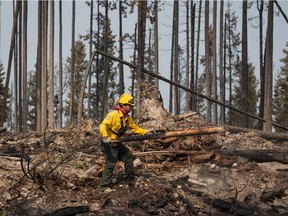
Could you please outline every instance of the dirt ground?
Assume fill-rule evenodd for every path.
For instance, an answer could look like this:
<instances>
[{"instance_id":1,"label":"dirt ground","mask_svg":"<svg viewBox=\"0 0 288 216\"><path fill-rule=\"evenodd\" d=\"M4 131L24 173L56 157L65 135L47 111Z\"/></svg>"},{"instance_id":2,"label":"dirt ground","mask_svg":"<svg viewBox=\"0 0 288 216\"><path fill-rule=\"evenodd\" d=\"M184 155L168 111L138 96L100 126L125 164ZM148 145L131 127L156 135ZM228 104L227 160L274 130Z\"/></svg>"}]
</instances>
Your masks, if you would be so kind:
<instances>
[{"instance_id":1,"label":"dirt ground","mask_svg":"<svg viewBox=\"0 0 288 216\"><path fill-rule=\"evenodd\" d=\"M45 134L33 133L19 134L4 132L0 134L0 209L1 215L15 216L64 215L114 215L136 216L147 215L244 215L288 215L288 185L287 176L288 166L285 159L288 146L286 141L265 140L254 132L242 133L232 133L228 131L220 133L205 135L198 135L171 139L136 141L124 143L132 150L135 158L134 162L137 178L132 181L125 180L125 172L122 162L118 163L113 176L112 193L101 193L98 188L103 169L104 159L99 147L99 140L98 123L91 120L87 120L76 126L46 132ZM196 113L191 112L176 116L169 113L163 109L161 97L157 95L143 101L143 114L140 126L149 129L164 129L168 131L187 129L201 129L215 126L205 124ZM277 161L267 157L256 158L252 156L267 153L282 152L284 156Z\"/></svg>"}]
</instances>

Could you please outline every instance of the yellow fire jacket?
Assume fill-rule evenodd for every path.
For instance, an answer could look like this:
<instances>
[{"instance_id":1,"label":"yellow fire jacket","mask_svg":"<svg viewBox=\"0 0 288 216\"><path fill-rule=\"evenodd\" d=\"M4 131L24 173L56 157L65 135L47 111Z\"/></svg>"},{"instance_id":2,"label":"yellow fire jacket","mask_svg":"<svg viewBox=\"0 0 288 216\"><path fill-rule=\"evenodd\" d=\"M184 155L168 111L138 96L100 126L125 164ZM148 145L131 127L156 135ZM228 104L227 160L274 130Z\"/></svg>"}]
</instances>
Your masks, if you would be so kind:
<instances>
[{"instance_id":1,"label":"yellow fire jacket","mask_svg":"<svg viewBox=\"0 0 288 216\"><path fill-rule=\"evenodd\" d=\"M121 127L121 120L124 127L125 127L133 133L135 134L144 135L148 133L148 131L147 130L140 127L135 123L130 115L124 116L122 112L119 110L115 110L111 112L107 114L107 115L100 125L100 133L102 137L110 137L108 138L113 139L117 138L117 134L119 131Z\"/></svg>"}]
</instances>

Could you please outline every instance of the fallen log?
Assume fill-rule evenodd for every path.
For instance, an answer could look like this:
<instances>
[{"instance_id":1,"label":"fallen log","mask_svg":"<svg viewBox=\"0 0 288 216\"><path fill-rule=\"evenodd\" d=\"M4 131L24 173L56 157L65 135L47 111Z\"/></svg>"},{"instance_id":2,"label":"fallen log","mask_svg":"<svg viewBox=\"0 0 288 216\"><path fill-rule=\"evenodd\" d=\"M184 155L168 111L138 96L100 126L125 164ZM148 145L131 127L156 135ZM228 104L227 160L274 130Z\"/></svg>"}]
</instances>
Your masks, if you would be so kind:
<instances>
[{"instance_id":1,"label":"fallen log","mask_svg":"<svg viewBox=\"0 0 288 216\"><path fill-rule=\"evenodd\" d=\"M199 163L206 163L214 159L217 156L213 153L203 153L205 154L200 154L190 158L190 162Z\"/></svg>"},{"instance_id":2,"label":"fallen log","mask_svg":"<svg viewBox=\"0 0 288 216\"><path fill-rule=\"evenodd\" d=\"M181 137L199 135L212 134L224 132L227 130L223 127L217 127L215 128L195 129L189 129L185 130L173 131L161 133L150 134L139 136L134 135L132 136L128 136L121 138L113 139L112 141L116 143L119 142L139 141L144 140L156 139L160 139L172 137Z\"/></svg>"},{"instance_id":3,"label":"fallen log","mask_svg":"<svg viewBox=\"0 0 288 216\"><path fill-rule=\"evenodd\" d=\"M158 155L164 155L177 154L194 155L199 154L199 151L150 151L148 152L136 152L132 154L135 156L141 156Z\"/></svg>"},{"instance_id":4,"label":"fallen log","mask_svg":"<svg viewBox=\"0 0 288 216\"><path fill-rule=\"evenodd\" d=\"M67 206L69 207L65 207L54 211L55 212L45 214L44 216L73 216L78 214L83 213L89 212L89 206Z\"/></svg>"},{"instance_id":5,"label":"fallen log","mask_svg":"<svg viewBox=\"0 0 288 216\"><path fill-rule=\"evenodd\" d=\"M288 164L288 152L267 150L257 149L259 150L225 150L225 154L226 153L233 155L244 157L248 159L250 161L254 161L258 163L269 162L277 162L285 164Z\"/></svg>"},{"instance_id":6,"label":"fallen log","mask_svg":"<svg viewBox=\"0 0 288 216\"><path fill-rule=\"evenodd\" d=\"M272 202L277 198L281 199L282 197L286 196L285 193L285 192L287 189L287 187L283 187L281 188L276 188L268 190L263 191L260 197L261 200L264 201L272 201Z\"/></svg>"},{"instance_id":7,"label":"fallen log","mask_svg":"<svg viewBox=\"0 0 288 216\"><path fill-rule=\"evenodd\" d=\"M286 133L279 133L265 132L258 130L246 128L244 128L233 126L225 126L225 127L229 132L233 133L246 132L244 133L254 132L258 134L261 137L268 140L275 140L284 141L288 141L288 134Z\"/></svg>"},{"instance_id":8,"label":"fallen log","mask_svg":"<svg viewBox=\"0 0 288 216\"><path fill-rule=\"evenodd\" d=\"M183 203L185 203L188 209L190 214L193 215L197 215L198 213L198 212L192 203L189 198L182 189L176 188L176 191Z\"/></svg>"}]
</instances>

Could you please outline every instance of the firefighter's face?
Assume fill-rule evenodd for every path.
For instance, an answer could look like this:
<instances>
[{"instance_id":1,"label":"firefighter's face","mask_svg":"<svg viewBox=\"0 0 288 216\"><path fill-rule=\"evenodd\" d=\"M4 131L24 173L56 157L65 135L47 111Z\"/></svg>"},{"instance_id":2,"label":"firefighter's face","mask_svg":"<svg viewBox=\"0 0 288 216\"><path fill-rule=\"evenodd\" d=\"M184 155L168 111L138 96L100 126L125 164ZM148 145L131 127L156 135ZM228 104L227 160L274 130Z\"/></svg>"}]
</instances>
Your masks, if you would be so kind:
<instances>
[{"instance_id":1,"label":"firefighter's face","mask_svg":"<svg viewBox=\"0 0 288 216\"><path fill-rule=\"evenodd\" d=\"M125 104L121 106L123 107L123 109L128 113L131 111L133 107L131 107L133 106L129 104Z\"/></svg>"}]
</instances>

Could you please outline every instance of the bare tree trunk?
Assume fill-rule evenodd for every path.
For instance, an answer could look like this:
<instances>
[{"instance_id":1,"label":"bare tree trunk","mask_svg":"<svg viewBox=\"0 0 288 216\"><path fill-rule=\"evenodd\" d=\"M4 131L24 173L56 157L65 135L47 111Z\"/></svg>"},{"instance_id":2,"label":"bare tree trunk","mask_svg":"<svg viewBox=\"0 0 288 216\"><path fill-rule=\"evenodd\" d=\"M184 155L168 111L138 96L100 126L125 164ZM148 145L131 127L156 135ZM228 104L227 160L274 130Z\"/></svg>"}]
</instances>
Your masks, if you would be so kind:
<instances>
[{"instance_id":1,"label":"bare tree trunk","mask_svg":"<svg viewBox=\"0 0 288 216\"><path fill-rule=\"evenodd\" d=\"M188 88L189 88L189 31L189 1L187 1L186 4L186 72L185 87ZM185 111L188 112L190 108L190 93L188 92L186 92L185 103ZM191 18L191 23L192 21L192 16ZM193 6L193 2L192 0L192 4Z\"/></svg>"},{"instance_id":2,"label":"bare tree trunk","mask_svg":"<svg viewBox=\"0 0 288 216\"><path fill-rule=\"evenodd\" d=\"M59 127L62 128L62 122L63 122L62 118L63 104L63 76L62 59L62 0L59 0L59 74L60 72L59 83L60 81L59 86L60 90L59 91L60 96L59 99Z\"/></svg>"},{"instance_id":3,"label":"bare tree trunk","mask_svg":"<svg viewBox=\"0 0 288 216\"><path fill-rule=\"evenodd\" d=\"M159 75L159 56L158 39L158 0L154 0L154 11L155 15L154 26L154 56L155 74ZM159 86L159 82L158 78L155 78L155 86L158 90Z\"/></svg>"},{"instance_id":4,"label":"bare tree trunk","mask_svg":"<svg viewBox=\"0 0 288 216\"><path fill-rule=\"evenodd\" d=\"M50 41L49 50L49 91L48 104L49 108L48 115L48 127L51 129L55 128L54 127L54 0L50 0L50 30L49 37Z\"/></svg>"},{"instance_id":5,"label":"bare tree trunk","mask_svg":"<svg viewBox=\"0 0 288 216\"><path fill-rule=\"evenodd\" d=\"M199 64L199 50L200 36L201 20L202 3L202 0L200 0L199 4L198 19L197 36L197 40L196 57L196 69L195 67L196 72L195 83L195 90L198 91L198 78L199 70L198 72ZM199 99L198 95L197 95L195 103L196 111L198 111L199 110L198 105L199 104L198 101L198 97Z\"/></svg>"},{"instance_id":6,"label":"bare tree trunk","mask_svg":"<svg viewBox=\"0 0 288 216\"><path fill-rule=\"evenodd\" d=\"M144 76L142 71L144 68L144 62L145 42L145 35L146 21L147 1L138 1L138 55L137 60L138 64L137 73L137 92L136 96L137 100L136 112L136 116L140 115L141 105L141 87Z\"/></svg>"},{"instance_id":7,"label":"bare tree trunk","mask_svg":"<svg viewBox=\"0 0 288 216\"><path fill-rule=\"evenodd\" d=\"M26 0L23 3L23 51L22 58L23 56L23 124L22 122L23 128L23 132L27 132L27 127L28 109L28 103L27 84L27 21L28 5L28 1Z\"/></svg>"},{"instance_id":8,"label":"bare tree trunk","mask_svg":"<svg viewBox=\"0 0 288 216\"><path fill-rule=\"evenodd\" d=\"M174 50L175 44L174 46L175 40L174 41L175 35L175 23L173 19L172 26L172 30L171 47L171 51L170 68L170 81L173 81L174 74L173 71L173 67L174 59L173 61L174 55ZM169 112L172 113L173 111L173 87L176 87L172 85L170 85L169 88ZM175 7L173 7L173 16L174 18L175 11Z\"/></svg>"},{"instance_id":9,"label":"bare tree trunk","mask_svg":"<svg viewBox=\"0 0 288 216\"><path fill-rule=\"evenodd\" d=\"M41 79L41 118L42 116L41 125L41 131L44 131L47 125L47 35L48 15L48 0L46 3L44 0L42 10L43 17L42 22L42 60Z\"/></svg>"},{"instance_id":10,"label":"bare tree trunk","mask_svg":"<svg viewBox=\"0 0 288 216\"><path fill-rule=\"evenodd\" d=\"M228 19L228 52L229 60L228 58L229 64L228 66L229 70L229 82L228 80L229 84L229 105L232 105L232 55L231 57L232 51L232 43L230 30L231 28L231 23L230 19ZM229 124L233 123L232 122L232 119L230 117ZM230 12L230 6L229 8L229 16L230 18L231 13Z\"/></svg>"},{"instance_id":11,"label":"bare tree trunk","mask_svg":"<svg viewBox=\"0 0 288 216\"><path fill-rule=\"evenodd\" d=\"M248 47L247 40L247 0L243 0L242 19L242 62L240 81L242 95L241 93L241 100L242 110L246 112L248 112L249 103L248 94L248 68L247 49L247 45ZM243 116L243 120L241 125L248 128L248 116L244 115L246 116Z\"/></svg>"},{"instance_id":12,"label":"bare tree trunk","mask_svg":"<svg viewBox=\"0 0 288 216\"><path fill-rule=\"evenodd\" d=\"M272 130L272 96L273 76L273 21L274 23L273 16L273 1L269 1L268 12L267 33L266 31L267 45L266 54L266 58L265 63L266 61L265 74L265 89L264 112L264 116L265 122L263 128L264 132L271 132Z\"/></svg>"},{"instance_id":13,"label":"bare tree trunk","mask_svg":"<svg viewBox=\"0 0 288 216\"><path fill-rule=\"evenodd\" d=\"M265 71L263 61L263 17L264 1L262 0L257 0L257 7L259 14L259 58L260 76L260 98L259 113L259 117L262 118L263 118L264 112L264 93L265 75ZM263 128L263 123L262 121L258 121L258 129L262 130L261 129Z\"/></svg>"},{"instance_id":14,"label":"bare tree trunk","mask_svg":"<svg viewBox=\"0 0 288 216\"><path fill-rule=\"evenodd\" d=\"M149 28L148 44L148 55L151 56L152 56L152 50L151 46L152 42L151 43L152 39L151 40L152 36L152 30L153 29ZM153 64L151 60L149 60L148 63L148 71L152 72L153 70L152 64L153 66ZM154 78L153 76L149 75L148 78L148 82L152 81Z\"/></svg>"},{"instance_id":15,"label":"bare tree trunk","mask_svg":"<svg viewBox=\"0 0 288 216\"><path fill-rule=\"evenodd\" d=\"M122 1L119 1L119 58L123 60L123 53L122 30ZM124 92L125 87L124 84L124 75L123 64L121 63L119 63L119 95L122 95Z\"/></svg>"},{"instance_id":16,"label":"bare tree trunk","mask_svg":"<svg viewBox=\"0 0 288 216\"><path fill-rule=\"evenodd\" d=\"M102 105L101 118L99 119L103 119L107 111L107 106L108 88L108 79L109 75L108 64L108 58L105 57L104 62L104 75L103 88ZM104 52L107 53L108 51L108 14L108 1L106 1L105 4L105 30L104 47Z\"/></svg>"},{"instance_id":17,"label":"bare tree trunk","mask_svg":"<svg viewBox=\"0 0 288 216\"><path fill-rule=\"evenodd\" d=\"M225 92L225 88L224 84L225 82L223 72L223 34L223 15L224 1L221 1L220 4L220 26L219 47L219 68L220 92L220 101L221 103L225 103L224 92ZM225 115L224 106L220 106L220 124L223 125L225 124Z\"/></svg>"},{"instance_id":18,"label":"bare tree trunk","mask_svg":"<svg viewBox=\"0 0 288 216\"><path fill-rule=\"evenodd\" d=\"M195 79L195 71L194 67L195 65L194 61L195 45L195 2L194 4L192 0L191 2L191 66L190 83L190 89L191 89L197 92L197 90L195 87L195 80L197 80L197 76ZM190 94L190 108L192 111L196 111L197 109L196 102L196 98L194 94Z\"/></svg>"},{"instance_id":19,"label":"bare tree trunk","mask_svg":"<svg viewBox=\"0 0 288 216\"><path fill-rule=\"evenodd\" d=\"M95 109L97 110L96 116L95 116L98 121L99 121L103 120L99 118L101 117L100 110L100 91L100 83L99 79L100 75L99 64L99 55L97 52L96 57L96 105ZM100 42L100 8L99 2L97 0L97 34L96 36L97 38L96 41L98 45Z\"/></svg>"},{"instance_id":20,"label":"bare tree trunk","mask_svg":"<svg viewBox=\"0 0 288 216\"><path fill-rule=\"evenodd\" d=\"M137 42L137 23L135 23L134 34L134 40L135 44L134 45L133 60L133 65L137 64L136 63L136 59L137 47L136 40ZM137 72L137 71L134 67L132 70L132 78L131 89L132 97L134 97L135 87L135 80L136 80L135 76ZM132 115L134 118L134 109L132 109Z\"/></svg>"},{"instance_id":21,"label":"bare tree trunk","mask_svg":"<svg viewBox=\"0 0 288 216\"><path fill-rule=\"evenodd\" d=\"M16 92L14 93L18 94L18 110L19 114L18 119L18 124L19 132L23 132L23 96L22 98L23 91L23 87L22 83L23 79L22 68L22 34L21 34L23 30L22 25L22 19L23 21L22 14L22 3L21 1L20 5L19 23L19 40L18 44L19 48L18 53L18 61L19 61L17 65L18 69L18 93Z\"/></svg>"},{"instance_id":22,"label":"bare tree trunk","mask_svg":"<svg viewBox=\"0 0 288 216\"><path fill-rule=\"evenodd\" d=\"M223 47L224 51L223 56L223 67L224 65L223 70L223 99L226 104L226 78L227 80L226 71L226 64L227 66L226 59L227 59L226 56L227 44L227 40L226 42L227 35L226 31L227 23L226 15L224 15L224 35L223 40L224 42ZM226 106L223 106L224 119L225 125L226 123Z\"/></svg>"},{"instance_id":23,"label":"bare tree trunk","mask_svg":"<svg viewBox=\"0 0 288 216\"><path fill-rule=\"evenodd\" d=\"M213 99L216 100L217 100L217 55L216 51L217 43L217 1L214 1L213 4L213 74L212 81L213 95ZM217 104L215 103L213 103L213 122L216 126L217 124L217 116L218 118L217 111Z\"/></svg>"},{"instance_id":24,"label":"bare tree trunk","mask_svg":"<svg viewBox=\"0 0 288 216\"><path fill-rule=\"evenodd\" d=\"M205 1L205 66L206 78L205 76L206 84L206 96L210 98L211 96L211 83L210 66L210 62L209 43L209 1ZM207 119L207 122L210 123L211 121L211 102L208 100L206 100Z\"/></svg>"},{"instance_id":25,"label":"bare tree trunk","mask_svg":"<svg viewBox=\"0 0 288 216\"><path fill-rule=\"evenodd\" d=\"M179 1L174 1L175 12L173 20L174 20L175 24L175 29L174 27L175 32L174 41L175 39L174 46L175 51L174 54L174 82L178 84L179 84L179 69L178 56L179 54L178 49L179 27ZM179 94L179 89L178 87L174 87L174 112L176 115L180 114Z\"/></svg>"},{"instance_id":26,"label":"bare tree trunk","mask_svg":"<svg viewBox=\"0 0 288 216\"><path fill-rule=\"evenodd\" d=\"M91 59L92 53L92 48L93 44L92 40L93 28L93 0L90 0L90 31L89 48L89 59ZM87 104L88 111L87 113L89 119L91 116L91 103L90 105L91 97L91 79L92 73L89 73L88 83L88 87ZM80 101L82 101L81 99Z\"/></svg>"},{"instance_id":27,"label":"bare tree trunk","mask_svg":"<svg viewBox=\"0 0 288 216\"><path fill-rule=\"evenodd\" d=\"M36 102L36 108L37 112L36 117L36 129L37 131L41 131L41 119L42 121L41 112L41 82L41 78L42 58L42 13L43 3L44 2L40 1L38 3L38 37L37 52L37 56L36 75L36 93L37 97Z\"/></svg>"},{"instance_id":28,"label":"bare tree trunk","mask_svg":"<svg viewBox=\"0 0 288 216\"><path fill-rule=\"evenodd\" d=\"M74 59L75 55L74 51L75 35L75 3L76 5L75 0L73 0L72 3L72 32L71 55L71 72L70 81L71 85L70 94L71 95L70 102L70 110L69 115L70 113L69 122L71 124L75 123L74 122L74 99L75 101L74 94L74 76L75 68Z\"/></svg>"},{"instance_id":29,"label":"bare tree trunk","mask_svg":"<svg viewBox=\"0 0 288 216\"><path fill-rule=\"evenodd\" d=\"M14 98L15 96L14 103L14 130L15 132L19 132L19 108L18 104L19 98L18 94L19 88L18 90L19 84L18 86L19 81L18 72L18 39L19 25L19 21L17 21L17 28L14 43ZM19 17L21 17L21 1L19 4L20 9L19 10ZM15 2L13 2L13 11L15 11ZM21 20L17 18L17 19L21 21Z\"/></svg>"}]
</instances>

